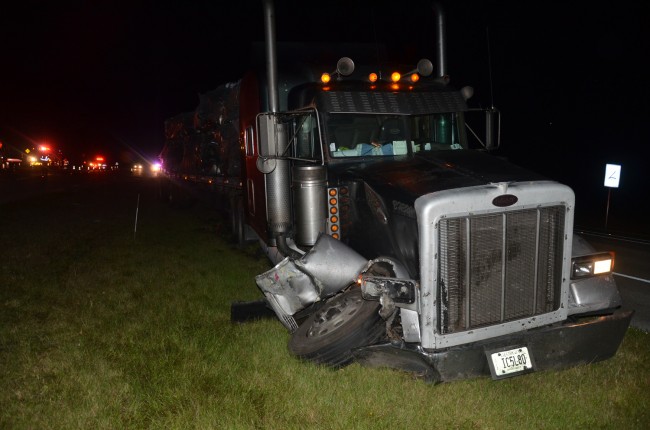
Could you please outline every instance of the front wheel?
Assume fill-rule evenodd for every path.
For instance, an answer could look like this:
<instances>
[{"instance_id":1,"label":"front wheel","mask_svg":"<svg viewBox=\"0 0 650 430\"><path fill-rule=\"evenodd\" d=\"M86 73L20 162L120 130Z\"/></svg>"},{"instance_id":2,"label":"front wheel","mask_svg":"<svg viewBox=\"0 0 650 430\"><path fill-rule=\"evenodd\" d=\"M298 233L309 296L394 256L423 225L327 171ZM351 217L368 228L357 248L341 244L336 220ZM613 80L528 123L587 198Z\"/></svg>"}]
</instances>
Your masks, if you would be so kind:
<instances>
[{"instance_id":1,"label":"front wheel","mask_svg":"<svg viewBox=\"0 0 650 430\"><path fill-rule=\"evenodd\" d=\"M334 367L343 367L352 361L352 349L372 344L384 337L386 332L385 323L378 313L380 305L378 301L368 301L363 299L360 288L355 288L333 297L317 311L307 318L293 334L289 342L289 350L298 357Z\"/></svg>"},{"instance_id":2,"label":"front wheel","mask_svg":"<svg viewBox=\"0 0 650 430\"><path fill-rule=\"evenodd\" d=\"M238 247L241 248L245 246L247 242L246 233L246 224L243 200L241 197L233 197L231 200L231 223L233 236Z\"/></svg>"}]
</instances>

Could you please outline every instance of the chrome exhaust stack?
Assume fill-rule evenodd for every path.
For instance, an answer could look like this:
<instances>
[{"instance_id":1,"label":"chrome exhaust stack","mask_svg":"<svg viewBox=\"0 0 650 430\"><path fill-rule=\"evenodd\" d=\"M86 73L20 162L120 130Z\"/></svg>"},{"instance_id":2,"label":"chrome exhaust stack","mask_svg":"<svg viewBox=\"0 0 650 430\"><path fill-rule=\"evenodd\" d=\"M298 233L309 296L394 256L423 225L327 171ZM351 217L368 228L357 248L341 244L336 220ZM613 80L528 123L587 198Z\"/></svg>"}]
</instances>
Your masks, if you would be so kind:
<instances>
[{"instance_id":1,"label":"chrome exhaust stack","mask_svg":"<svg viewBox=\"0 0 650 430\"><path fill-rule=\"evenodd\" d=\"M279 110L279 98L277 76L277 63L274 4L272 0L264 0L265 45L269 108L271 112L270 121L267 125L268 129L264 139L268 140L264 145L266 154L272 161L268 170L264 171L266 175L267 219L270 234L279 250L284 255L299 259L302 255L287 245L287 237L292 225L291 197L291 168L290 161L281 157L287 145L287 138L285 128L278 123L275 115Z\"/></svg>"},{"instance_id":2,"label":"chrome exhaust stack","mask_svg":"<svg viewBox=\"0 0 650 430\"><path fill-rule=\"evenodd\" d=\"M435 77L440 78L445 78L447 75L446 41L446 23L444 10L439 2L433 2L432 6L436 19L435 30L436 34L435 41L435 54L436 66L437 68Z\"/></svg>"}]
</instances>

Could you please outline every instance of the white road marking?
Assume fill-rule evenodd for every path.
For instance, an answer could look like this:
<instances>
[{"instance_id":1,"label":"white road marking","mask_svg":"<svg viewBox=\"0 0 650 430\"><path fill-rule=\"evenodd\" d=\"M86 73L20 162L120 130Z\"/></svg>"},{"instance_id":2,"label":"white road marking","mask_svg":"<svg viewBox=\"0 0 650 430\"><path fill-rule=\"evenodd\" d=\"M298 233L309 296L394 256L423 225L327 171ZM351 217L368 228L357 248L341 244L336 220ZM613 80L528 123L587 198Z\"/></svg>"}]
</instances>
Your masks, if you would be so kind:
<instances>
[{"instance_id":1,"label":"white road marking","mask_svg":"<svg viewBox=\"0 0 650 430\"><path fill-rule=\"evenodd\" d=\"M636 277L619 273L615 272L611 272L615 275L628 278L631 279L636 280L641 282L650 283L650 280Z\"/></svg>"}]
</instances>

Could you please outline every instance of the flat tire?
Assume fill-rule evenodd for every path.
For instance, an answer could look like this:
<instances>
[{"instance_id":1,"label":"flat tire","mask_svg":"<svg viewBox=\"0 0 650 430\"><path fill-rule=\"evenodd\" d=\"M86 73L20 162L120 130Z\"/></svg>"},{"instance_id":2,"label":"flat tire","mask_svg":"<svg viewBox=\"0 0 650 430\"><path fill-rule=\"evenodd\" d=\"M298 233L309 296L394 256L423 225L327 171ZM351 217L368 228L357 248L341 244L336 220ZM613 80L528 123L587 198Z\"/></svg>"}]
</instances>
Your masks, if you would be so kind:
<instances>
[{"instance_id":1,"label":"flat tire","mask_svg":"<svg viewBox=\"0 0 650 430\"><path fill-rule=\"evenodd\" d=\"M292 335L288 346L290 351L299 358L334 367L344 367L353 361L352 349L372 344L385 337L386 331L385 322L378 313L380 306L379 302L364 300L358 287L332 297L320 308L306 319Z\"/></svg>"}]
</instances>

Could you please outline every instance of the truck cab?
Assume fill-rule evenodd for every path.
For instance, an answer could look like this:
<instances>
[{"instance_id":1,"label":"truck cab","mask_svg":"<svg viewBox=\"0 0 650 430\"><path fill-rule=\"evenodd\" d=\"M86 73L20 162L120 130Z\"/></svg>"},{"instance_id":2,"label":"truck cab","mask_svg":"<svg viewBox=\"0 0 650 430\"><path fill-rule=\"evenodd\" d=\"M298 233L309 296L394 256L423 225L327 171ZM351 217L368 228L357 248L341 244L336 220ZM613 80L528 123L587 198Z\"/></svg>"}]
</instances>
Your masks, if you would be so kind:
<instances>
[{"instance_id":1,"label":"truck cab","mask_svg":"<svg viewBox=\"0 0 650 430\"><path fill-rule=\"evenodd\" d=\"M545 369L558 368L605 359L614 355L630 322L632 312L620 310L621 301L612 274L613 255L596 252L572 231L576 197L569 187L490 155L498 125L493 107L483 111L485 135L479 148L469 142L477 127L468 121L471 88L454 89L443 70L433 73L433 62L424 59L405 69L386 70L358 68L348 56L340 59L333 74L313 68L307 78L277 73L272 48L267 52L267 75L250 75L241 82L241 132L245 150L246 218L275 267L255 277L269 307L292 334L288 349L298 357L338 368L353 361L414 371L434 383L489 374L496 379ZM267 20L267 31L272 33L272 20Z\"/></svg>"}]
</instances>

